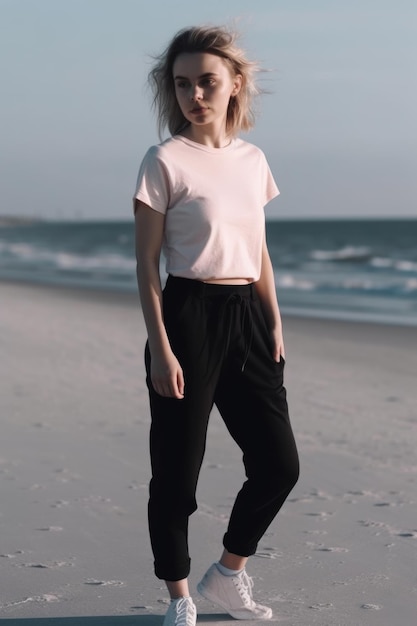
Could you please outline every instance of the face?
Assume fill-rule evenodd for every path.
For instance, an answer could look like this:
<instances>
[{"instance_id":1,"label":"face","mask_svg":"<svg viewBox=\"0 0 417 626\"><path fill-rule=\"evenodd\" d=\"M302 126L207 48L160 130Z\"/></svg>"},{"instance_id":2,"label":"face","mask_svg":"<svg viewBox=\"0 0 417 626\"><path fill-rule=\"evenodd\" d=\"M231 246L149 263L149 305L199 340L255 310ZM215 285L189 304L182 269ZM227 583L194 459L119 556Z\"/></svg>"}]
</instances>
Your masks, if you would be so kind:
<instances>
[{"instance_id":1,"label":"face","mask_svg":"<svg viewBox=\"0 0 417 626\"><path fill-rule=\"evenodd\" d=\"M173 74L177 101L184 116L192 125L203 126L209 124L226 124L227 111L230 99L239 92L241 85L241 75L233 76L225 60L213 54L196 52L197 53L181 53L176 59L173 66Z\"/></svg>"}]
</instances>

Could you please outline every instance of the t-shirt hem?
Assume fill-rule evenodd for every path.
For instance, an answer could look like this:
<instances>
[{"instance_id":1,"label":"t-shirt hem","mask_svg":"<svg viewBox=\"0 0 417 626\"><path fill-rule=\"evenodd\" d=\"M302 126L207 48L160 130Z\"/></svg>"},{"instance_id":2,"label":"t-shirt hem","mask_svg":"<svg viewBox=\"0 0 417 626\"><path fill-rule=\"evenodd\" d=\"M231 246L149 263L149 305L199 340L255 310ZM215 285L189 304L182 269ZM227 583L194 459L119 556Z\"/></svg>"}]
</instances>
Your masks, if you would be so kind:
<instances>
[{"instance_id":1,"label":"t-shirt hem","mask_svg":"<svg viewBox=\"0 0 417 626\"><path fill-rule=\"evenodd\" d=\"M133 198L133 212L135 215L135 200L138 200L142 202L148 206L152 209L159 213L164 214L166 213L166 207L159 207L155 204L153 202L150 198L139 191Z\"/></svg>"}]
</instances>

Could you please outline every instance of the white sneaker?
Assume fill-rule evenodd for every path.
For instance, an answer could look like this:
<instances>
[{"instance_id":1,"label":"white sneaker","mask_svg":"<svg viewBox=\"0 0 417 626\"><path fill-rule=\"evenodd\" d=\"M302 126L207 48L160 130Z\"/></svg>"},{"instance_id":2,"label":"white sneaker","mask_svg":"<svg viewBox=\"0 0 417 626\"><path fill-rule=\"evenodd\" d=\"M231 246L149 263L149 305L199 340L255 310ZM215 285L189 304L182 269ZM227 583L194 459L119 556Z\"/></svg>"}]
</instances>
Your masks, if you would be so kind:
<instances>
[{"instance_id":1,"label":"white sneaker","mask_svg":"<svg viewBox=\"0 0 417 626\"><path fill-rule=\"evenodd\" d=\"M196 626L197 613L195 605L191 597L182 597L171 601L167 612L164 619L163 626Z\"/></svg>"},{"instance_id":2,"label":"white sneaker","mask_svg":"<svg viewBox=\"0 0 417 626\"><path fill-rule=\"evenodd\" d=\"M255 603L252 597L252 593L253 581L244 570L235 576L226 576L221 573L214 563L206 573L203 578L197 586L197 590L202 596L216 604L228 612L233 618L238 619L266 620L272 618L272 612L271 608Z\"/></svg>"}]
</instances>

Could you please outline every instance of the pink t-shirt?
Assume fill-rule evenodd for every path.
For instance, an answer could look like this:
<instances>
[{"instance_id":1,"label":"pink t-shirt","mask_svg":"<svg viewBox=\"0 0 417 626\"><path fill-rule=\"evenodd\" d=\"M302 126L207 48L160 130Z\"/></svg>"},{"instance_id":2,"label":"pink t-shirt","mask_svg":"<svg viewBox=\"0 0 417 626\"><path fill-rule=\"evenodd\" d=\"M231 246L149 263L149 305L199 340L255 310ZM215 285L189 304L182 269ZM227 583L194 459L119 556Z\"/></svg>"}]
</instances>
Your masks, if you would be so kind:
<instances>
[{"instance_id":1,"label":"pink t-shirt","mask_svg":"<svg viewBox=\"0 0 417 626\"><path fill-rule=\"evenodd\" d=\"M262 245L265 219L264 206L279 193L264 154L259 148L240 139L233 139L229 145L223 148L211 148L177 135L149 149L141 164L134 199L138 199L156 211L166 215L163 248L166 259L166 272L171 275L201 280L220 279L243 277L255 282L260 278Z\"/></svg>"}]
</instances>

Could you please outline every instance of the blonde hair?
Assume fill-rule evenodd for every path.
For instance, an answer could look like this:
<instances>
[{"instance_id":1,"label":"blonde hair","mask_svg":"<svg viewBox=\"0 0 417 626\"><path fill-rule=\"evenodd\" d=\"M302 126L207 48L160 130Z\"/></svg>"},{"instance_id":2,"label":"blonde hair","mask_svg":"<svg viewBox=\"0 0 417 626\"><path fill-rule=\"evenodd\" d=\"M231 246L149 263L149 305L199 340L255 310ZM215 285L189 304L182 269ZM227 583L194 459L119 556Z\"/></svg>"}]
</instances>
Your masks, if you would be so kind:
<instances>
[{"instance_id":1,"label":"blonde hair","mask_svg":"<svg viewBox=\"0 0 417 626\"><path fill-rule=\"evenodd\" d=\"M173 64L180 53L205 52L216 55L224 59L230 69L232 76L241 75L242 79L241 89L237 95L230 98L227 114L226 127L228 133L233 136L242 130L247 131L253 127L255 119L254 106L254 98L261 92L255 83L254 76L259 69L256 63L248 60L243 50L236 45L237 33L229 30L225 27L205 26L186 28L178 32L161 55L154 57L156 63L149 73L148 79L153 95L153 106L156 111L159 136L161 140L163 132L166 127L173 136L190 124L183 115L177 101L173 73Z\"/></svg>"}]
</instances>

